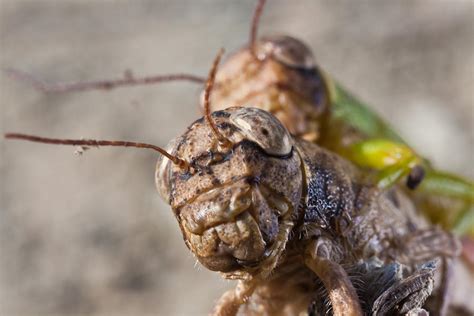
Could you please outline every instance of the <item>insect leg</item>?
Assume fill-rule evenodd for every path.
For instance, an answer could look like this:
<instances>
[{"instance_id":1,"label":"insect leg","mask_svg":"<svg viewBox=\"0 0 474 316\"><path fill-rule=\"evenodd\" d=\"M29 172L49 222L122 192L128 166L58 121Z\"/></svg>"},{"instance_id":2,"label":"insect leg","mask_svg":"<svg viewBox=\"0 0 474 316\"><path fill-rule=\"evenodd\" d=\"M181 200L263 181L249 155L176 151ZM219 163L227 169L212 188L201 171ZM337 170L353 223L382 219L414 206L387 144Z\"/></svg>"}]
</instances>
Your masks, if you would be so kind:
<instances>
[{"instance_id":1,"label":"insect leg","mask_svg":"<svg viewBox=\"0 0 474 316\"><path fill-rule=\"evenodd\" d=\"M394 251L399 251L398 256L408 263L411 264L417 264L438 257L454 258L460 255L461 249L461 245L458 239L450 233L446 232L438 227L430 227L430 228L419 230L409 236L404 240L401 248Z\"/></svg>"},{"instance_id":2,"label":"insect leg","mask_svg":"<svg viewBox=\"0 0 474 316\"><path fill-rule=\"evenodd\" d=\"M357 294L345 270L338 264L328 259L328 251L321 241L322 240L311 242L307 248L305 260L305 264L321 279L329 295L333 310L335 316L349 315L354 316L363 315L358 298Z\"/></svg>"},{"instance_id":3,"label":"insect leg","mask_svg":"<svg viewBox=\"0 0 474 316\"><path fill-rule=\"evenodd\" d=\"M412 260L413 264L438 257L442 259L441 283L437 295L435 308L438 312L439 315L445 315L448 307L449 307L449 298L447 294L448 293L452 261L451 259L459 256L461 248L459 240L451 234L444 231L437 227L433 227L418 231L407 238L404 244L404 248L402 251L408 260Z\"/></svg>"},{"instance_id":4,"label":"insect leg","mask_svg":"<svg viewBox=\"0 0 474 316\"><path fill-rule=\"evenodd\" d=\"M462 246L462 257L464 261L468 266L472 270L474 270L474 212L474 203L471 202L458 212L453 225L452 230L457 235L461 236Z\"/></svg>"},{"instance_id":5,"label":"insect leg","mask_svg":"<svg viewBox=\"0 0 474 316\"><path fill-rule=\"evenodd\" d=\"M438 311L438 315L442 316L447 315L448 311L449 303L449 289L452 278L453 266L453 261L449 258L443 257L442 262L442 277L440 286L438 290L437 297L437 303L436 310Z\"/></svg>"},{"instance_id":6,"label":"insect leg","mask_svg":"<svg viewBox=\"0 0 474 316\"><path fill-rule=\"evenodd\" d=\"M407 186L412 189L419 185L424 176L424 170L420 167L422 160L407 146L403 144L384 139L370 139L368 140L359 142L351 146L349 154L349 158L360 166L377 170L376 181L378 187L382 189L388 188L399 182L401 178L408 176L407 181Z\"/></svg>"},{"instance_id":7,"label":"insect leg","mask_svg":"<svg viewBox=\"0 0 474 316\"><path fill-rule=\"evenodd\" d=\"M225 292L218 301L211 314L213 316L232 316L236 315L241 305L245 303L252 294L257 284L257 280L239 280L236 288Z\"/></svg>"},{"instance_id":8,"label":"insect leg","mask_svg":"<svg viewBox=\"0 0 474 316\"><path fill-rule=\"evenodd\" d=\"M372 310L372 315L385 315L391 312L396 312L396 314L405 314L409 312L420 308L431 293L434 283L434 273L437 267L435 262L432 261L425 264L417 271L413 274L392 286L379 296L374 303Z\"/></svg>"},{"instance_id":9,"label":"insect leg","mask_svg":"<svg viewBox=\"0 0 474 316\"><path fill-rule=\"evenodd\" d=\"M462 237L463 243L463 258L470 268L474 269L474 255L473 247L468 245L474 244L474 184L460 177L443 172L428 170L425 178L419 187L412 196L417 206L433 223L441 225L445 229L450 230L457 235Z\"/></svg>"},{"instance_id":10,"label":"insect leg","mask_svg":"<svg viewBox=\"0 0 474 316\"><path fill-rule=\"evenodd\" d=\"M460 177L444 172L432 170L427 170L425 178L418 189L418 192L425 194L425 199L432 199L441 196L452 199L455 201L463 201L465 205L459 209L464 209L454 221L453 226L459 230L455 232L461 234L468 233L474 236L474 224L472 219L468 220L469 224L468 226L461 224L466 220L473 217L474 211L474 183ZM452 205L454 203L448 203Z\"/></svg>"}]
</instances>

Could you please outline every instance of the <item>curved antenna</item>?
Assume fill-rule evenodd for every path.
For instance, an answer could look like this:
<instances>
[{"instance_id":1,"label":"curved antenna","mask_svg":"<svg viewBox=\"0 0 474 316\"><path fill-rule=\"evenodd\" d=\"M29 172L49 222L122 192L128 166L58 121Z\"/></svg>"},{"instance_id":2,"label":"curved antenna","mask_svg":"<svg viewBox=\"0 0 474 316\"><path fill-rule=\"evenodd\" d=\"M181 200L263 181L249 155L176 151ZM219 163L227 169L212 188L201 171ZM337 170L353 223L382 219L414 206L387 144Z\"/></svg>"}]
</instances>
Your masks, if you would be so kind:
<instances>
[{"instance_id":1,"label":"curved antenna","mask_svg":"<svg viewBox=\"0 0 474 316\"><path fill-rule=\"evenodd\" d=\"M202 77L190 74L181 73L173 74L168 74L153 76L135 78L130 72L125 72L124 77L120 79L78 82L50 84L35 78L28 73L10 68L8 68L3 70L11 78L29 83L35 88L45 93L59 93L74 92L92 90L109 90L120 87L129 86L145 85L175 81L187 81L197 83L205 83L206 79Z\"/></svg>"},{"instance_id":2,"label":"curved antenna","mask_svg":"<svg viewBox=\"0 0 474 316\"><path fill-rule=\"evenodd\" d=\"M259 0L255 8L252 20L250 35L249 45L251 53L256 59L257 57L256 53L255 51L257 38L257 34L259 22L261 17L266 0Z\"/></svg>"},{"instance_id":3,"label":"curved antenna","mask_svg":"<svg viewBox=\"0 0 474 316\"><path fill-rule=\"evenodd\" d=\"M16 139L28 141L35 142L59 145L85 146L92 147L110 146L123 147L133 147L138 148L151 149L158 152L163 155L169 159L180 168L188 168L189 164L184 160L170 154L166 151L160 147L151 144L135 142L123 141L100 140L86 139L81 140L77 139L62 139L48 138L25 134L15 133L7 133L3 136L7 139Z\"/></svg>"},{"instance_id":4,"label":"curved antenna","mask_svg":"<svg viewBox=\"0 0 474 316\"><path fill-rule=\"evenodd\" d=\"M209 73L204 94L204 108L205 118L210 127L212 132L221 144L230 144L229 140L222 135L218 130L216 126L214 121L212 120L210 106L210 95L215 82L215 78L219 62L224 52L224 48L221 48L215 58Z\"/></svg>"}]
</instances>

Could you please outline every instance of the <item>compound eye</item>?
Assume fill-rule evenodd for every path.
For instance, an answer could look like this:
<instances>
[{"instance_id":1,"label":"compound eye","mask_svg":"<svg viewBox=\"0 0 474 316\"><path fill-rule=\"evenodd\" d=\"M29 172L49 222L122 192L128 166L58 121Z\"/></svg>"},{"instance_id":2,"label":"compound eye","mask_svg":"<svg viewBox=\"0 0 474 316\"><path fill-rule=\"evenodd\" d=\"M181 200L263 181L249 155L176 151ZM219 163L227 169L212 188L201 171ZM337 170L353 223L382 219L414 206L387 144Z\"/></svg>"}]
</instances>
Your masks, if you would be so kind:
<instances>
[{"instance_id":1,"label":"compound eye","mask_svg":"<svg viewBox=\"0 0 474 316\"><path fill-rule=\"evenodd\" d=\"M315 63L313 55L310 49L302 42L294 38L287 36L275 36L271 37L266 37L261 40L257 48L257 57L262 60L268 57L272 57L277 61L289 67L296 68L311 69L315 67Z\"/></svg>"},{"instance_id":2,"label":"compound eye","mask_svg":"<svg viewBox=\"0 0 474 316\"><path fill-rule=\"evenodd\" d=\"M241 108L232 113L230 119L233 124L238 127L245 137L247 139L257 144L269 155L282 156L290 154L292 147L291 138L285 127L271 114L263 110L255 108L249 108Z\"/></svg>"}]
</instances>

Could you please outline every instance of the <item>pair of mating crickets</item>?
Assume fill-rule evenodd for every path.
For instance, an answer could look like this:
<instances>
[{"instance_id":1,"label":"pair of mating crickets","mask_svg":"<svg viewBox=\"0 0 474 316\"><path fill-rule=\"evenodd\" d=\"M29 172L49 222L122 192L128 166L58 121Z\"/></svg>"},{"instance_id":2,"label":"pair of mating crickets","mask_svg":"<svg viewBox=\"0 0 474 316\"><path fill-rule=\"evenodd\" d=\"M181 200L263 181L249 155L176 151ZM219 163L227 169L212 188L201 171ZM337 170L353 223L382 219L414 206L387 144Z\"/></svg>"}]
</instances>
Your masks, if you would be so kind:
<instances>
[{"instance_id":1,"label":"pair of mating crickets","mask_svg":"<svg viewBox=\"0 0 474 316\"><path fill-rule=\"evenodd\" d=\"M163 154L156 168L156 184L161 195L172 207L187 246L204 266L239 282L235 289L224 293L213 311L214 315L296 315L306 311L311 315L321 315L331 312L335 315L375 315L398 314L421 315L427 310L444 315L449 308L446 296L450 266L461 250L458 237L426 221L426 216L468 239L474 237L473 212L473 185L468 181L433 169L428 161L420 157L392 130L379 118L352 97L317 67L311 52L301 41L285 36L267 37L256 41L256 27L264 2L260 0L255 14L250 44L231 56L217 72L221 52L212 66L203 95L204 117L196 121L180 136L170 143L167 151L153 145L119 141L77 140L57 140L21 134L7 134L6 137L48 143L87 146L128 146L154 149ZM115 87L113 82L76 86L80 89ZM438 267L441 272L441 283L434 292L434 275ZM451 203L439 203L440 197ZM184 79L199 80L185 75Z\"/></svg>"}]
</instances>

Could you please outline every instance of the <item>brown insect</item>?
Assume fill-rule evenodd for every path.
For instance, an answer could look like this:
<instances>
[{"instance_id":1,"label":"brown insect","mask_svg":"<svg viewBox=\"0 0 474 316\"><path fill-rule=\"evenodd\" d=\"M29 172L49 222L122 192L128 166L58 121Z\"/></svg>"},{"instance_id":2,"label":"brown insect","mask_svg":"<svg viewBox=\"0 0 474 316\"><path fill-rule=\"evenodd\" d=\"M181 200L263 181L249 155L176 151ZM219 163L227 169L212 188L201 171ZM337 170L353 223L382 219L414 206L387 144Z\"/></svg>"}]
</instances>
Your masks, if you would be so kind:
<instances>
[{"instance_id":1,"label":"brown insect","mask_svg":"<svg viewBox=\"0 0 474 316\"><path fill-rule=\"evenodd\" d=\"M283 311L289 315L296 315L309 309L309 314L324 314L332 309L334 315L351 315L396 313L401 314L418 312L433 289L433 276L437 266L432 260L439 257L443 258L446 278L449 260L459 255L459 244L456 238L438 228L427 225L416 213L408 198L395 188L387 191L380 190L366 179L362 172L342 158L311 143L292 136L275 117L260 109L232 107L210 115L209 98L219 57L212 68L204 97L205 117L192 124L184 134L172 142L171 153L187 162L186 167L164 159L158 167L157 182L161 194L170 204L178 220L187 246L204 266L223 273L224 277L241 280L237 288L224 294L214 311L216 315L255 314L275 315ZM438 311L446 310L445 284L441 284ZM326 307L320 291L325 291L331 303Z\"/></svg>"},{"instance_id":2,"label":"brown insect","mask_svg":"<svg viewBox=\"0 0 474 316\"><path fill-rule=\"evenodd\" d=\"M217 315L256 314L276 315L279 311L292 316L308 310L310 314L325 314L332 310L335 315L373 315L417 313L431 294L437 265L433 260L441 256L446 272L449 260L459 255L458 239L435 227L431 227L418 218L408 198L396 189L384 191L365 181L363 173L342 158L311 143L292 136L274 116L260 109L235 107L211 114L209 103L220 53L211 70L204 95L205 117L192 124L183 135L172 142L170 154L155 145L118 141L74 140L50 139L21 134L5 134L6 138L56 144L83 146L116 146L146 148L158 151L164 157L158 165L156 181L161 195L172 207L188 247L202 264L212 270L219 271L227 278L240 280L237 288L224 294L213 312ZM441 286L438 310L446 309L444 282ZM328 296L329 305L323 304ZM364 283L370 281L369 290Z\"/></svg>"},{"instance_id":3,"label":"brown insect","mask_svg":"<svg viewBox=\"0 0 474 316\"><path fill-rule=\"evenodd\" d=\"M213 135L219 140L219 131L214 131ZM376 263L373 265L377 268L380 268L380 266L376 264L380 264L381 263ZM269 125L278 130L277 126L271 124ZM99 145L99 143L90 143L87 145L95 145L93 144ZM258 117L259 116L258 113L251 113ZM225 139L227 138L223 138L220 140L224 140L224 145L225 143ZM181 162L177 160L178 161L174 161L179 164ZM183 169L183 168L182 164L179 169ZM120 143L120 145L125 145L125 143ZM262 287L263 288L265 288L264 284ZM217 156L219 156L217 152L216 155ZM184 166L184 169L186 169L186 166ZM308 300L307 296L305 299ZM258 300L258 298L256 298L254 299ZM208 126L212 126L212 123L211 125ZM209 118L208 121L210 121ZM310 135L309 135L310 137L312 136ZM356 179L358 178L356 177L355 177ZM87 144L86 142L85 145ZM106 143L101 143L104 144ZM267 237L269 238L268 235ZM247 134L246 136L248 136ZM117 145L119 145L118 143ZM256 296L258 297L258 295ZM302 295L301 297L303 297ZM271 119L270 120L271 122ZM225 149L225 146L224 147ZM316 307L315 308L316 310Z\"/></svg>"}]
</instances>

